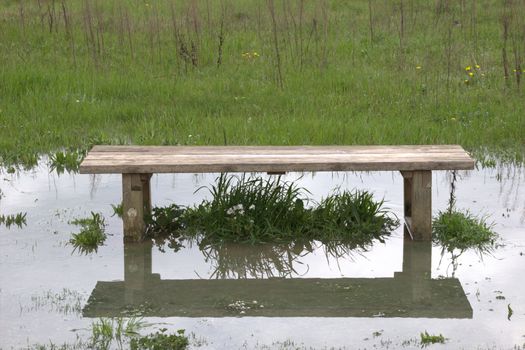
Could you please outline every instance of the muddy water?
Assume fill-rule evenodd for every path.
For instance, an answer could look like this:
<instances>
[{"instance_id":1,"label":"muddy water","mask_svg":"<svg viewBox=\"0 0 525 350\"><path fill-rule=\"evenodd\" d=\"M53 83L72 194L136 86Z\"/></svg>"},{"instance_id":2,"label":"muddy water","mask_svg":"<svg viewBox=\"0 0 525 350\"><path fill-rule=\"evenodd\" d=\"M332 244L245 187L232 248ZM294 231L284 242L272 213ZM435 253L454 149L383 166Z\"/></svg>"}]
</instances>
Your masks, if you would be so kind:
<instances>
[{"instance_id":1,"label":"muddy water","mask_svg":"<svg viewBox=\"0 0 525 350\"><path fill-rule=\"evenodd\" d=\"M183 329L194 335L191 346L205 349L386 348L420 348L419 334L425 330L432 334L443 334L447 339L446 345L436 347L456 349L508 349L525 344L525 167L512 167L461 172L456 185L457 207L490 217L502 238L494 254L481 256L475 252L464 252L453 265L449 253L441 255L441 247L414 243L404 238L401 227L383 244L378 242L367 252L341 251L336 255L317 241L300 244L251 247L232 245L219 248L200 247L187 241L184 247L176 252L168 246L123 245L121 223L110 206L121 201L120 176L57 175L44 166L31 172L1 176L0 214L27 212L27 226L21 229L0 227L0 349L19 348L34 344L74 344L78 337L87 339L91 323L98 318L142 315L151 325L147 332L160 328ZM360 188L372 190L378 199L385 198L391 211L402 218L402 177L396 173L347 173L287 174L286 180L297 180L300 186L307 188L317 200L337 187L344 189ZM198 202L208 195L205 191L193 191L214 181L216 175L181 175L155 175L152 180L153 201L157 205L177 204L188 205ZM88 216L91 211L103 213L110 236L96 254L80 255L66 242L78 228L67 223L75 218ZM433 176L433 212L446 209L450 187L450 172L435 172ZM508 305L514 312L509 320Z\"/></svg>"}]
</instances>

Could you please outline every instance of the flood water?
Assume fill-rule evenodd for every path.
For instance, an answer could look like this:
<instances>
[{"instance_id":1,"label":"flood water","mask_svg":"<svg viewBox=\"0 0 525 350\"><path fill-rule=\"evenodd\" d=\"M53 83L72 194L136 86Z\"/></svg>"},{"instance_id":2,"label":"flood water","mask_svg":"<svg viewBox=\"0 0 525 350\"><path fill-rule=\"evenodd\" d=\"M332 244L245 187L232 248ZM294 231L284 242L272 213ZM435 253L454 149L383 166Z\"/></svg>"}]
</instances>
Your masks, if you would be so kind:
<instances>
[{"instance_id":1,"label":"flood water","mask_svg":"<svg viewBox=\"0 0 525 350\"><path fill-rule=\"evenodd\" d=\"M456 185L456 207L489 217L501 238L493 254L480 256L476 251L466 251L452 263L451 256L440 247L404 239L402 226L393 232L384 244L377 242L369 251L333 251L316 241L284 245L201 247L188 241L180 251L166 245L123 244L122 223L110 205L121 202L121 177L117 175L58 175L43 165L30 172L0 175L0 214L27 212L27 226L21 228L0 226L0 349L22 348L38 344L72 344L79 338L89 338L91 323L101 317L143 316L150 325L147 332L162 328L185 329L191 336L192 349L420 349L420 333L441 334L447 338L446 344L430 346L445 349L521 349L525 343L525 168L508 166L460 173ZM309 190L313 199L318 200L336 188L372 190L377 199L385 199L387 207L402 220L402 178L399 173L385 172L286 174L285 180L297 180L298 185ZM199 187L213 183L217 175L168 174L152 177L153 205L193 205L207 196L205 189L194 193ZM89 216L91 211L103 213L109 238L96 254L79 255L68 242L72 233L79 230L68 221ZM451 176L450 172L433 172L433 211L445 210L449 198Z\"/></svg>"}]
</instances>

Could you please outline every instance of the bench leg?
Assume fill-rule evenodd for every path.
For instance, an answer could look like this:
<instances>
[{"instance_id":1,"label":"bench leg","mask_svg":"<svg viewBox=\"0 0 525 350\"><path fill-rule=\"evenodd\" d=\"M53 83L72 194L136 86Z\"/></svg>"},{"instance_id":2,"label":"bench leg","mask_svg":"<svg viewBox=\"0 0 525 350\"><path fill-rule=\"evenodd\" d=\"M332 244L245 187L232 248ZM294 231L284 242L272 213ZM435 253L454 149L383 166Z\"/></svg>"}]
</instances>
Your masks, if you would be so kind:
<instances>
[{"instance_id":1,"label":"bench leg","mask_svg":"<svg viewBox=\"0 0 525 350\"><path fill-rule=\"evenodd\" d=\"M150 180L152 176L152 174L141 174L141 179L143 190L143 199L145 214L147 215L151 214L152 206L151 195L151 191Z\"/></svg>"},{"instance_id":2,"label":"bench leg","mask_svg":"<svg viewBox=\"0 0 525 350\"><path fill-rule=\"evenodd\" d=\"M408 290L411 296L413 302L431 302L432 298L431 272L432 260L432 242L428 241L413 241L410 236L406 235L403 240L403 270L401 274L395 273L404 278L406 282L410 287Z\"/></svg>"},{"instance_id":3,"label":"bench leg","mask_svg":"<svg viewBox=\"0 0 525 350\"><path fill-rule=\"evenodd\" d=\"M432 228L431 226L432 218L432 209L431 205L432 189L432 175L431 171L413 171L409 172L402 172L404 179L404 204L405 226L405 233L407 233L415 240L419 240L430 241Z\"/></svg>"},{"instance_id":4,"label":"bench leg","mask_svg":"<svg viewBox=\"0 0 525 350\"><path fill-rule=\"evenodd\" d=\"M138 305L142 303L145 296L144 291L152 275L152 242L146 242L139 243L131 242L124 242L124 298L126 303Z\"/></svg>"},{"instance_id":5,"label":"bench leg","mask_svg":"<svg viewBox=\"0 0 525 350\"><path fill-rule=\"evenodd\" d=\"M122 174L123 192L123 213L124 235L125 240L138 242L142 240L144 234L145 228L144 216L151 208L150 181L151 174Z\"/></svg>"}]
</instances>

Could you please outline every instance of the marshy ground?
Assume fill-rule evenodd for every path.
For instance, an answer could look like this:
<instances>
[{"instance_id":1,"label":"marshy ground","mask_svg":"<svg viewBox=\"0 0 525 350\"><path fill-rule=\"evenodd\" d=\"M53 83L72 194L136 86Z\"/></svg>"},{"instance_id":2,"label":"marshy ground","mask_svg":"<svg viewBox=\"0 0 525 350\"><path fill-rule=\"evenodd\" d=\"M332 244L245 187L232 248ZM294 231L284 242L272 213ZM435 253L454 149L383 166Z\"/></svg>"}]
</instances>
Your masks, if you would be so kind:
<instances>
[{"instance_id":1,"label":"marshy ground","mask_svg":"<svg viewBox=\"0 0 525 350\"><path fill-rule=\"evenodd\" d=\"M410 280L405 276L417 276L423 262L430 260L429 250L408 260L401 227L396 229L385 243L377 242L367 250L344 250L335 254L319 241L301 245L231 245L220 248L204 247L186 242L182 248L169 241L127 253L122 241L122 223L109 204L120 202L120 176L58 175L43 165L29 172L3 175L2 211L27 213L27 226L0 231L0 312L1 349L18 348L35 344L74 344L81 338L85 343L91 335L91 325L102 317L124 318L145 316L143 320L151 325L140 330L144 336L166 327L169 333L185 328L192 348L215 349L227 348L286 349L420 348L425 330L431 336L443 335L448 346L460 349L510 349L525 343L525 291L520 280L525 259L524 220L525 190L522 186L525 172L523 167L511 166L457 173L455 208L468 208L474 215L487 215L500 237L490 255L467 249L458 258L439 245L432 246L430 276ZM312 198L319 201L338 186L341 190L364 189L373 191L375 200L385 199L387 208L400 217L402 212L402 176L396 173L344 173L290 174L284 177L311 191ZM201 186L213 184L218 173L205 176L183 175L158 175L151 180L155 205L195 205L210 196L206 191L193 192ZM361 302L359 310L351 311L351 304L340 310L346 317L321 315L331 309L308 311L312 304L300 298L286 299L286 295L297 294L296 288L278 284L281 277L300 283L304 293L348 293ZM96 253L82 254L68 241L79 228L71 223L74 219L91 216L98 211L105 219L106 240ZM433 181L434 213L446 209L450 198L451 172L436 172ZM166 303L155 302L190 286L191 281L213 285L217 292L217 299L195 299L211 297L206 288L194 289L195 301L190 293ZM125 279L132 282L126 299L115 294L105 294L106 288L122 288ZM399 280L399 297L392 299L393 290L387 286ZM175 310L204 313L198 317L186 317ZM260 295L263 290L273 290L282 298ZM325 307L345 300L325 298ZM247 283L264 283L260 286L237 287L243 280ZM270 278L268 286L259 278ZM295 317L309 311L309 317Z\"/></svg>"},{"instance_id":2,"label":"marshy ground","mask_svg":"<svg viewBox=\"0 0 525 350\"><path fill-rule=\"evenodd\" d=\"M191 347L207 349L325 349L420 348L423 344L444 341L446 347L458 349L523 349L525 345L525 267L525 167L525 111L523 82L525 49L525 3L518 1L475 0L455 1L315 1L247 0L237 1L49 0L27 1L5 0L0 3L0 284L0 349L22 348L53 349L82 349L89 346L96 328L99 335L129 324L131 315L152 324L139 329L142 335L186 330ZM482 217L500 237L496 241L481 224L480 249L466 248L462 240L443 247L438 241L420 254L403 240L402 226L365 250L313 240L263 245L216 245L170 237L154 239L153 245L128 255L122 241L122 222L114 212L121 200L121 177L77 175L78 163L93 144L195 145L402 144L444 144L460 144L478 160L479 170L458 173L455 189L455 215L436 217L449 209L452 174L436 172L433 178L433 203L440 236L452 241L459 231L472 238L471 223ZM272 286L256 286L256 292L270 287L285 294L293 292L277 283L283 278L301 282L306 290L315 291L319 278L324 289L371 298L362 304L362 316L322 317L313 311L308 317L286 317L278 311L305 313L309 304L301 299L282 305L240 294L228 298L229 280L251 283L257 278L272 278ZM369 190L402 220L402 179L398 173L288 174L285 178L312 192L311 197L318 202L334 190ZM225 317L186 317L176 312L199 310L199 304L183 303L170 309L155 304L143 287L145 279L168 286L189 286L180 280L212 281L226 279L221 300L202 302L202 310ZM210 197L196 188L213 184L218 174L153 176L154 205L195 206ZM401 284L423 309L387 308L390 290L363 286L407 277L419 275ZM106 302L103 286L121 285L127 279L129 303ZM441 310L442 319L414 313ZM112 319L101 320L95 313L99 310ZM144 339L144 347L159 339L153 337ZM99 348L109 339L97 337ZM114 337L110 346L120 347ZM451 298L438 298L449 291Z\"/></svg>"}]
</instances>

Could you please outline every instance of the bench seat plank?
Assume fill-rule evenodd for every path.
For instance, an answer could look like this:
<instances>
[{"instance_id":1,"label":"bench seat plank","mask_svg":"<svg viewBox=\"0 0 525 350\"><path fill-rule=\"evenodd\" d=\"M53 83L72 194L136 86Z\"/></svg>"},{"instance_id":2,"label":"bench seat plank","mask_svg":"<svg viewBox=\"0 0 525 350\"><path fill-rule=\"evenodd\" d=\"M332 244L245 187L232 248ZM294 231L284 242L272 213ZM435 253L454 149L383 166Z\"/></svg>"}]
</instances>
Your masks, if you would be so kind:
<instances>
[{"instance_id":1,"label":"bench seat plank","mask_svg":"<svg viewBox=\"0 0 525 350\"><path fill-rule=\"evenodd\" d=\"M217 172L278 172L301 171L396 171L439 170L465 170L474 168L474 160L458 145L431 145L427 146L195 146L94 146L80 166L80 173L194 173Z\"/></svg>"}]
</instances>

